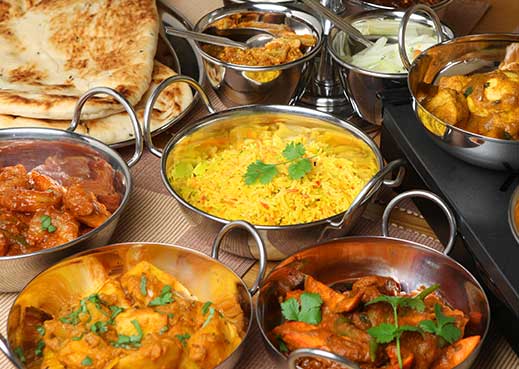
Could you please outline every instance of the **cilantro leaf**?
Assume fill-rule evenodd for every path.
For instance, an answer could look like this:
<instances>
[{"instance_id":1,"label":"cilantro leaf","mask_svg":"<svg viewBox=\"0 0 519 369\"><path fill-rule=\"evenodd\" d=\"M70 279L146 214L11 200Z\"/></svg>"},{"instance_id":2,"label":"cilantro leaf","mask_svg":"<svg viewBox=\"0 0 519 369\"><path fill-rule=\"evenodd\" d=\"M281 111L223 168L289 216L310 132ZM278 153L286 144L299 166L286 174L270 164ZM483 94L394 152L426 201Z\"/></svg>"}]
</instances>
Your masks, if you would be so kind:
<instances>
[{"instance_id":1,"label":"cilantro leaf","mask_svg":"<svg viewBox=\"0 0 519 369\"><path fill-rule=\"evenodd\" d=\"M276 335L276 340L278 344L279 350L284 353L288 353L289 352L288 348L280 335Z\"/></svg>"},{"instance_id":2,"label":"cilantro leaf","mask_svg":"<svg viewBox=\"0 0 519 369\"><path fill-rule=\"evenodd\" d=\"M186 347L187 345L187 341L191 336L190 334L187 333L183 334L178 334L174 336L179 340L183 347Z\"/></svg>"},{"instance_id":3,"label":"cilantro leaf","mask_svg":"<svg viewBox=\"0 0 519 369\"><path fill-rule=\"evenodd\" d=\"M81 365L85 366L89 366L93 365L93 363L92 359L88 356L87 356L82 360Z\"/></svg>"},{"instance_id":4,"label":"cilantro leaf","mask_svg":"<svg viewBox=\"0 0 519 369\"><path fill-rule=\"evenodd\" d=\"M15 348L13 351L17 356L21 363L26 363L26 358L24 354L23 348L19 346L20 347Z\"/></svg>"},{"instance_id":5,"label":"cilantro leaf","mask_svg":"<svg viewBox=\"0 0 519 369\"><path fill-rule=\"evenodd\" d=\"M205 328L209 323L212 319L214 315L215 311L214 307L209 307L209 314L208 316L202 325L202 328Z\"/></svg>"},{"instance_id":6,"label":"cilantro leaf","mask_svg":"<svg viewBox=\"0 0 519 369\"><path fill-rule=\"evenodd\" d=\"M373 338L378 344L386 344L392 342L396 337L398 328L395 325L387 323L381 323L380 325L373 327L369 328L367 331Z\"/></svg>"},{"instance_id":7,"label":"cilantro leaf","mask_svg":"<svg viewBox=\"0 0 519 369\"><path fill-rule=\"evenodd\" d=\"M208 313L209 309L209 308L212 304L212 302L211 301L207 301L206 304L205 302L201 309L202 314L205 315Z\"/></svg>"},{"instance_id":8,"label":"cilantro leaf","mask_svg":"<svg viewBox=\"0 0 519 369\"><path fill-rule=\"evenodd\" d=\"M290 161L301 158L305 153L305 149L304 144L300 143L290 142L285 148L282 153L282 154L286 159Z\"/></svg>"},{"instance_id":9,"label":"cilantro leaf","mask_svg":"<svg viewBox=\"0 0 519 369\"><path fill-rule=\"evenodd\" d=\"M435 312L436 322L429 320L425 320L419 323L419 327L424 331L429 333L434 334L441 338L450 344L454 343L461 338L461 331L455 324L455 318L444 315L441 310L441 305L435 303Z\"/></svg>"},{"instance_id":10,"label":"cilantro leaf","mask_svg":"<svg viewBox=\"0 0 519 369\"><path fill-rule=\"evenodd\" d=\"M294 298L290 298L285 301L286 302L281 303L282 314L285 319L291 321L297 321L298 319L299 309L299 305L298 301Z\"/></svg>"},{"instance_id":11,"label":"cilantro leaf","mask_svg":"<svg viewBox=\"0 0 519 369\"><path fill-rule=\"evenodd\" d=\"M169 304L175 301L174 296L173 298L172 290L171 286L167 285L163 287L163 288L160 295L154 299L149 302L147 305L151 307L164 305Z\"/></svg>"},{"instance_id":12,"label":"cilantro leaf","mask_svg":"<svg viewBox=\"0 0 519 369\"><path fill-rule=\"evenodd\" d=\"M36 328L36 330L40 336L44 336L46 332L44 326L40 325L39 324Z\"/></svg>"},{"instance_id":13,"label":"cilantro leaf","mask_svg":"<svg viewBox=\"0 0 519 369\"><path fill-rule=\"evenodd\" d=\"M282 313L286 320L288 320L304 322L315 325L320 323L322 318L321 311L322 300L319 294L315 293L309 293L305 292L300 296L301 304L294 298L287 299L286 301L281 304Z\"/></svg>"},{"instance_id":14,"label":"cilantro leaf","mask_svg":"<svg viewBox=\"0 0 519 369\"><path fill-rule=\"evenodd\" d=\"M52 233L56 231L58 229L53 225L52 224L52 219L51 217L47 215L44 215L40 217L41 227L42 230L47 231L50 233Z\"/></svg>"},{"instance_id":15,"label":"cilantro leaf","mask_svg":"<svg viewBox=\"0 0 519 369\"><path fill-rule=\"evenodd\" d=\"M35 355L38 356L42 356L43 352L44 347L45 349L45 344L43 340L39 340L35 349Z\"/></svg>"},{"instance_id":16,"label":"cilantro leaf","mask_svg":"<svg viewBox=\"0 0 519 369\"><path fill-rule=\"evenodd\" d=\"M472 86L468 86L464 92L464 96L467 97L471 95L473 91L473 87Z\"/></svg>"},{"instance_id":17,"label":"cilantro leaf","mask_svg":"<svg viewBox=\"0 0 519 369\"><path fill-rule=\"evenodd\" d=\"M311 171L312 167L312 165L309 159L305 158L294 162L289 165L288 170L289 176L290 178L295 180L303 178L307 173Z\"/></svg>"},{"instance_id":18,"label":"cilantro leaf","mask_svg":"<svg viewBox=\"0 0 519 369\"><path fill-rule=\"evenodd\" d=\"M379 345L378 344L375 338L371 337L369 343L369 350L370 360L373 362L375 362Z\"/></svg>"},{"instance_id":19,"label":"cilantro leaf","mask_svg":"<svg viewBox=\"0 0 519 369\"><path fill-rule=\"evenodd\" d=\"M253 184L259 180L261 184L266 184L272 181L272 180L278 173L278 171L275 164L266 164L259 160L256 161L256 162L249 165L246 173L244 177L245 179L245 184L249 185Z\"/></svg>"},{"instance_id":20,"label":"cilantro leaf","mask_svg":"<svg viewBox=\"0 0 519 369\"><path fill-rule=\"evenodd\" d=\"M140 291L142 296L147 296L147 279L145 274L144 273L141 275L140 284Z\"/></svg>"}]
</instances>

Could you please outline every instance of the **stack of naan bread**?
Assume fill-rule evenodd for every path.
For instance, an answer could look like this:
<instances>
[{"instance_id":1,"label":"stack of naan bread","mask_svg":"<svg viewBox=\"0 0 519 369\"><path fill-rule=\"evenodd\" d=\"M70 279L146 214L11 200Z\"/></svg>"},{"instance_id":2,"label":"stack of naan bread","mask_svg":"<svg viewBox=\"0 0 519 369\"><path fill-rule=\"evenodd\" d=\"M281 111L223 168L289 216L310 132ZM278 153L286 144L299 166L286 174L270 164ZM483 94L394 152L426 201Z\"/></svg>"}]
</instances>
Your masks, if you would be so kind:
<instances>
[{"instance_id":1,"label":"stack of naan bread","mask_svg":"<svg viewBox=\"0 0 519 369\"><path fill-rule=\"evenodd\" d=\"M176 73L171 69L155 60L160 22L154 0L0 0L0 128L23 127L52 127L66 129L71 120L78 97L91 88L101 86L112 88L124 95L135 108L142 123L145 100L161 81ZM98 95L89 100L83 109L81 117L82 123L76 132L88 134L109 144L125 141L133 137L130 121L122 106L110 97ZM152 127L157 128L165 124L183 111L192 101L192 94L188 85L179 83L171 86L162 93L154 108Z\"/></svg>"}]
</instances>

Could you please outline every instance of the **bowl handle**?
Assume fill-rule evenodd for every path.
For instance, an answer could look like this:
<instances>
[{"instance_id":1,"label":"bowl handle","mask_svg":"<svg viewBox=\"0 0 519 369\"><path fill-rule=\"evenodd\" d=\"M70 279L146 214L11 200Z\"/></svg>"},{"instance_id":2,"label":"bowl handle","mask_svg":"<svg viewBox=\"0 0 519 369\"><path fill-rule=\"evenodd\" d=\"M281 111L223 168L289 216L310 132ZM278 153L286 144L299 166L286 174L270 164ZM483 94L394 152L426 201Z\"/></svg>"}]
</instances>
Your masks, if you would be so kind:
<instances>
[{"instance_id":1,"label":"bowl handle","mask_svg":"<svg viewBox=\"0 0 519 369\"><path fill-rule=\"evenodd\" d=\"M1 334L0 335L0 351L2 351L9 361L18 369L24 369L24 365L23 365L15 354L10 350L9 345L5 337Z\"/></svg>"},{"instance_id":2,"label":"bowl handle","mask_svg":"<svg viewBox=\"0 0 519 369\"><path fill-rule=\"evenodd\" d=\"M201 97L207 109L211 115L216 112L207 95L200 84L190 77L180 75L176 75L168 78L161 82L153 91L146 102L144 114L144 122L143 126L144 134L144 140L149 151L154 155L160 158L162 157L162 150L153 144L151 133L151 119L154 105L160 94L163 90L173 83L184 82L197 91Z\"/></svg>"},{"instance_id":3,"label":"bowl handle","mask_svg":"<svg viewBox=\"0 0 519 369\"><path fill-rule=\"evenodd\" d=\"M88 99L95 95L104 94L111 96L123 106L130 118L135 138L135 148L133 156L127 161L127 165L130 167L137 163L142 155L143 149L143 142L141 128L136 114L134 109L125 97L115 90L107 87L96 87L89 90L82 95L77 102L74 109L73 117L67 131L75 132L80 122L81 111Z\"/></svg>"},{"instance_id":4,"label":"bowl handle","mask_svg":"<svg viewBox=\"0 0 519 369\"><path fill-rule=\"evenodd\" d=\"M454 245L457 229L457 225L454 213L442 199L437 195L429 191L421 190L411 190L400 194L393 198L387 205L383 213L382 220L382 232L383 236L388 237L389 235L389 221L391 212L397 203L406 198L418 197L428 199L436 203L442 209L446 216L449 224L449 238L443 253L448 256Z\"/></svg>"},{"instance_id":5,"label":"bowl handle","mask_svg":"<svg viewBox=\"0 0 519 369\"><path fill-rule=\"evenodd\" d=\"M435 11L431 8L425 5L421 4L416 5L411 7L407 10L403 16L399 26L398 38L398 42L399 50L400 57L405 68L409 71L412 63L409 60L405 47L405 35L408 23L412 15L416 13L423 13L429 16L433 23L435 32L438 39L438 43L443 42L444 38L441 21Z\"/></svg>"},{"instance_id":6,"label":"bowl handle","mask_svg":"<svg viewBox=\"0 0 519 369\"><path fill-rule=\"evenodd\" d=\"M321 358L331 360L336 362L342 366L348 369L360 369L359 365L339 355L324 350L311 348L301 348L303 349L298 349L291 352L288 357L288 369L297 369L296 361L301 358L306 357L310 357Z\"/></svg>"},{"instance_id":7,"label":"bowl handle","mask_svg":"<svg viewBox=\"0 0 519 369\"><path fill-rule=\"evenodd\" d=\"M344 224L351 216L367 199L371 197L378 188L381 183L386 184L386 180L390 187L396 187L401 183L405 174L404 166L406 162L402 159L397 159L389 163L370 179L353 200L349 207L340 220L336 222L330 220L321 233L318 242L319 242L325 239L325 235L328 230L337 230L342 228ZM393 173L391 172L397 168L399 169L396 179L389 180L385 178L388 174Z\"/></svg>"},{"instance_id":8,"label":"bowl handle","mask_svg":"<svg viewBox=\"0 0 519 369\"><path fill-rule=\"evenodd\" d=\"M253 225L247 222L238 220L239 221L233 221L227 224L221 229L213 243L211 257L218 260L219 251L223 238L232 230L238 228L244 229L250 233L254 239L259 251L259 268L258 275L253 285L249 289L250 294L253 295L257 292L266 272L266 268L267 254L265 245L261 237Z\"/></svg>"}]
</instances>

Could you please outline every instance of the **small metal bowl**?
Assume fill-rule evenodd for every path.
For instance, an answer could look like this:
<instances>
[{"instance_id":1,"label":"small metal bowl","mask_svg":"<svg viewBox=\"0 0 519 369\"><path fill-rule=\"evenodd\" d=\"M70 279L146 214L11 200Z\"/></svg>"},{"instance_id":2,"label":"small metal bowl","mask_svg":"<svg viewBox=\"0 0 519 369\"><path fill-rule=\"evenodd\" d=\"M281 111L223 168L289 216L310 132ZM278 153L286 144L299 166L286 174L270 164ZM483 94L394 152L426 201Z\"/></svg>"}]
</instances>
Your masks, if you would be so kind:
<instances>
[{"instance_id":1,"label":"small metal bowl","mask_svg":"<svg viewBox=\"0 0 519 369\"><path fill-rule=\"evenodd\" d=\"M492 138L464 130L441 120L428 112L418 99L428 87L436 84L442 75L467 74L494 69L504 58L507 45L519 42L519 34L481 34L465 36L431 47L416 58L409 71L408 85L413 97L413 108L419 120L432 140L443 149L452 155L471 164L495 170L519 170L519 141Z\"/></svg>"},{"instance_id":2,"label":"small metal bowl","mask_svg":"<svg viewBox=\"0 0 519 369\"><path fill-rule=\"evenodd\" d=\"M60 259L82 250L106 244L109 240L114 231L120 216L127 204L131 190L132 184L129 168L137 162L142 154L143 146L141 130L137 117L131 105L118 93L110 88L93 88L85 93L78 101L70 127L65 131L56 129L40 128L17 128L0 130L0 167L22 163L32 168L42 163L49 155L66 152L73 150L75 154L101 157L113 167L123 196L120 204L116 211L100 226L74 240L58 246L37 251L32 253L0 257L0 292L15 292L21 290L34 276ZM73 132L78 125L82 107L88 99L97 94L106 94L111 96L121 103L129 115L135 135L135 152L132 158L126 163L118 153L103 143L93 138L77 134Z\"/></svg>"},{"instance_id":3,"label":"small metal bowl","mask_svg":"<svg viewBox=\"0 0 519 369\"><path fill-rule=\"evenodd\" d=\"M513 193L510 202L508 214L508 219L511 230L517 242L519 243L519 187L518 185Z\"/></svg>"},{"instance_id":4,"label":"small metal bowl","mask_svg":"<svg viewBox=\"0 0 519 369\"><path fill-rule=\"evenodd\" d=\"M336 28L332 28L328 38L327 47L334 60L339 66L339 74L344 89L357 115L361 118L373 124L382 124L383 104L382 98L387 98L396 95L403 95L402 99L407 100L409 96L406 85L408 72L400 73L385 73L368 70L356 66L343 60L343 56L362 50L364 46L352 40ZM434 27L437 33L438 42L451 38L455 35L447 26L442 25L435 12L424 6L415 6L406 11L384 10L367 11L346 18L353 24L360 20L378 19L403 20L406 16L416 23ZM430 20L423 16L414 13L423 12L429 16ZM405 38L405 29L401 36L396 34L394 36L399 38ZM441 26L442 33L438 34Z\"/></svg>"},{"instance_id":5,"label":"small metal bowl","mask_svg":"<svg viewBox=\"0 0 519 369\"><path fill-rule=\"evenodd\" d=\"M175 147L196 132L198 141L221 134L236 126L252 121L267 125L282 122L310 127L323 127L346 132L366 143L377 159L379 172L372 177L352 202L349 208L339 214L323 219L308 223L278 226L255 225L269 248L269 260L278 260L306 246L314 244L320 240L345 235L353 226L367 205L376 195L382 186L395 187L401 183L404 175L403 161L397 160L384 165L380 151L371 138L350 124L331 115L307 108L275 105L255 105L240 107L218 112L213 109L203 89L191 78L180 76L174 76L162 82L151 95L146 105L144 116L144 136L147 147L153 154L161 159L161 174L164 184L169 192L179 203L186 217L193 223L211 232L230 222L230 220L221 218L202 211L188 202L176 192L167 177L168 170L175 164ZM163 89L174 82L184 82L189 84L199 92L202 100L211 114L180 131L168 142L163 151L155 147L149 134L150 118L154 103ZM248 248L239 243L225 243L224 249L234 254L247 257L256 257ZM395 179L387 179L396 168L398 172Z\"/></svg>"},{"instance_id":6,"label":"small metal bowl","mask_svg":"<svg viewBox=\"0 0 519 369\"><path fill-rule=\"evenodd\" d=\"M281 5L263 3L261 4L247 4L220 8L202 17L194 27L194 31L203 32L216 21L235 14L244 14L257 15L262 22L277 24L286 24L295 30L299 34L310 34L316 37L317 43L306 51L303 57L288 63L272 66L245 66L224 62L210 55L203 50L200 43L196 43L197 49L202 56L207 77L211 85L224 104L230 107L251 104L285 104L295 102L303 92L310 67L309 61L315 56L322 46L322 28L319 19L301 10ZM250 77L250 73L266 74L271 73L274 78L264 83L258 81Z\"/></svg>"},{"instance_id":7,"label":"small metal bowl","mask_svg":"<svg viewBox=\"0 0 519 369\"><path fill-rule=\"evenodd\" d=\"M16 299L10 311L7 322L7 340L0 334L0 349L18 369L26 367L20 363L14 351L18 346L36 348L34 337L28 336L24 317L29 316L33 319L44 316L33 311L42 311L46 314L54 317L59 314L64 305L88 295L100 288L103 282L99 275L117 276L122 274L141 261L147 261L175 277L194 295L202 300L215 302L231 299L239 304L243 312L245 334L240 344L230 356L219 364L216 369L230 369L235 366L242 352L252 324L252 297L256 291L265 273L266 261L264 243L250 224L238 221L229 224L221 230L214 241L211 257L191 249L174 245L150 243L126 243L116 244L81 253L62 261L41 273L26 286ZM227 234L236 228L240 228L250 232L254 239L260 255L260 266L257 279L250 289L234 272L217 259L221 242ZM36 323L31 321L31 328Z\"/></svg>"},{"instance_id":8,"label":"small metal bowl","mask_svg":"<svg viewBox=\"0 0 519 369\"><path fill-rule=\"evenodd\" d=\"M471 319L466 327L469 335L480 335L481 339L477 347L464 362L454 369L469 369L476 358L482 346L490 325L490 309L486 295L478 281L461 265L447 256L454 243L456 232L455 216L437 195L427 191L416 190L403 193L394 198L387 206L383 214L382 237L368 236L356 236L337 239L304 249L289 257L274 268L265 279L260 288L256 308L256 319L268 351L279 368L287 368L287 358L289 369L295 369L296 360L302 357L315 356L333 360L345 365L349 369L359 369L358 365L338 355L325 351L311 348L295 350L288 357L279 350L277 343L270 333L275 327L283 322L279 301L291 290L298 288L299 280L293 276L295 271L305 273L330 286L350 283L363 276L376 275L391 277L400 282L404 291L413 291L425 285L440 284L438 293L452 306L461 310ZM447 215L450 228L450 237L444 254L414 242L388 237L388 224L391 211L396 204L403 199L416 196L429 199L437 203Z\"/></svg>"}]
</instances>

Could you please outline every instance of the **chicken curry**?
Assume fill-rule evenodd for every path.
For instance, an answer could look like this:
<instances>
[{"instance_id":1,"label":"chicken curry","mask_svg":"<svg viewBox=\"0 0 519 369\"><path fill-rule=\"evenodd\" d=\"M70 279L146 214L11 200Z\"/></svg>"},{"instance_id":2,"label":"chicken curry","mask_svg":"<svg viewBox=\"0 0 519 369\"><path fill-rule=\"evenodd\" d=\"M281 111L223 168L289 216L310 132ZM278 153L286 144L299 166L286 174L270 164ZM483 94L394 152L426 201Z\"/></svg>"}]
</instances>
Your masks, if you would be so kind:
<instances>
[{"instance_id":1,"label":"chicken curry","mask_svg":"<svg viewBox=\"0 0 519 369\"><path fill-rule=\"evenodd\" d=\"M100 288L92 294L63 307L61 313L35 325L28 325L27 330L33 330L31 335L38 342L34 350L19 348L15 350L19 357L28 363L30 368L53 369L131 369L135 368L148 369L176 368L181 369L212 369L229 356L241 342L244 335L243 322L243 313L231 317L226 303L214 304L209 301L200 301L174 277L146 261L141 261L122 275L108 278Z\"/></svg>"},{"instance_id":2,"label":"chicken curry","mask_svg":"<svg viewBox=\"0 0 519 369\"><path fill-rule=\"evenodd\" d=\"M508 46L506 57L497 70L485 73L477 73L469 75L458 75L441 77L438 85L422 101L423 106L432 114L445 122L471 132L489 137L508 140L519 140L519 43Z\"/></svg>"},{"instance_id":3,"label":"chicken curry","mask_svg":"<svg viewBox=\"0 0 519 369\"><path fill-rule=\"evenodd\" d=\"M0 256L9 256L28 253L57 246L73 240L104 223L118 207L121 202L122 196L117 184L117 177L115 171L107 161L95 155L82 155L78 153L49 155L42 163L31 168L27 165L20 164L0 166ZM9 155L0 151L4 159Z\"/></svg>"},{"instance_id":4,"label":"chicken curry","mask_svg":"<svg viewBox=\"0 0 519 369\"><path fill-rule=\"evenodd\" d=\"M465 360L480 342L480 336L471 336L463 338L469 318L461 311L451 308L434 292L439 286L435 285L410 294L403 293L398 283L390 278L378 276L368 276L360 278L353 283L350 290L339 292L318 281L307 274L304 278L304 289L291 290L281 300L281 309L284 321L272 330L272 342L277 343L280 350L286 352L301 348L317 348L333 352L359 364L362 369L452 369ZM305 358L298 363L302 369L332 368L340 368L339 364L319 359Z\"/></svg>"},{"instance_id":5,"label":"chicken curry","mask_svg":"<svg viewBox=\"0 0 519 369\"><path fill-rule=\"evenodd\" d=\"M232 64L252 66L272 66L287 63L303 57L305 50L316 45L317 40L315 36L308 34L296 34L293 29L284 24L274 24L260 21L256 19L257 14L236 14L224 18L210 25L218 29L249 28L257 28L266 30L275 36L275 38L262 47L243 49L210 45L204 45L203 50L218 59Z\"/></svg>"}]
</instances>

